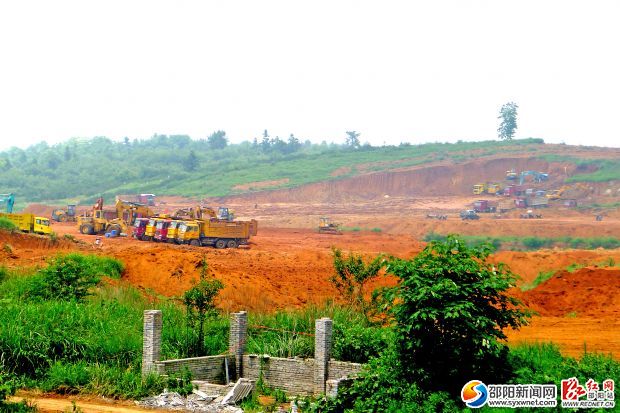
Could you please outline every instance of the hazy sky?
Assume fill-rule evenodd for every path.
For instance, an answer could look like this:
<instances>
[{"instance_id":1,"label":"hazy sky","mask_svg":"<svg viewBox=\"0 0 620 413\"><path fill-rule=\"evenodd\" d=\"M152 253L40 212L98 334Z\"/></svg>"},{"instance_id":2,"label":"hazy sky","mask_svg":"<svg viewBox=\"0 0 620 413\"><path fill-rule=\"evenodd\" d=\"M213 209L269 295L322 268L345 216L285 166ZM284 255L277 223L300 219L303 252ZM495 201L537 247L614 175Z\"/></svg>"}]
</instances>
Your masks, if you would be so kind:
<instances>
[{"instance_id":1,"label":"hazy sky","mask_svg":"<svg viewBox=\"0 0 620 413\"><path fill-rule=\"evenodd\" d=\"M512 100L519 104L519 128L515 137L540 137L549 142L620 146L618 119L620 115L620 1L500 1L359 1L268 1L125 1L19 1L0 2L0 150L14 145L23 147L42 140L54 143L73 137L147 138L153 134L188 134L197 139L222 128L233 142L252 139L268 129L271 136L287 137L291 133L302 139L344 141L345 130L357 130L370 144L491 139L495 139L500 105Z\"/></svg>"}]
</instances>

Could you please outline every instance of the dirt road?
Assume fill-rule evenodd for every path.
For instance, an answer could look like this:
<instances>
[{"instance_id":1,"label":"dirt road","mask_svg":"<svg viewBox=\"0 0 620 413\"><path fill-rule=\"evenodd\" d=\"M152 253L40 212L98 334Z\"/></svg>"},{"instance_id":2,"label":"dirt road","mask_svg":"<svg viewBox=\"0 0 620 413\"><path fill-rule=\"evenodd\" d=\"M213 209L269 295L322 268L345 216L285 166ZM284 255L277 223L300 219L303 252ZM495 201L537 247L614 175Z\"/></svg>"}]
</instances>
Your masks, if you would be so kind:
<instances>
[{"instance_id":1,"label":"dirt road","mask_svg":"<svg viewBox=\"0 0 620 413\"><path fill-rule=\"evenodd\" d=\"M119 401L112 401L96 398L63 398L59 396L54 397L28 392L18 392L16 396L12 397L10 401L15 402L19 402L25 399L30 404L36 405L39 411L43 413L72 412L73 408L72 400L83 413L125 413L148 412L170 412L169 410L157 409L147 409L138 407L133 403L129 401L117 402Z\"/></svg>"}]
</instances>

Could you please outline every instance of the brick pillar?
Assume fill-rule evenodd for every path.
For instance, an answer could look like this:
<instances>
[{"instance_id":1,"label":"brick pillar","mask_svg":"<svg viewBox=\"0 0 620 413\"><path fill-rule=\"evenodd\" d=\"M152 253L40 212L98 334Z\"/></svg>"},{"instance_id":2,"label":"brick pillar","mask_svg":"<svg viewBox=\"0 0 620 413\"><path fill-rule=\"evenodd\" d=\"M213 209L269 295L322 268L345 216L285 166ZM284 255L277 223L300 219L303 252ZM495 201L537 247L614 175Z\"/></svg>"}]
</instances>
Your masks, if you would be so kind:
<instances>
[{"instance_id":1,"label":"brick pillar","mask_svg":"<svg viewBox=\"0 0 620 413\"><path fill-rule=\"evenodd\" d=\"M236 375L237 379L243 377L242 357L245 352L247 337L247 311L242 311L240 312L231 314L229 342L229 353L235 356Z\"/></svg>"},{"instance_id":2,"label":"brick pillar","mask_svg":"<svg viewBox=\"0 0 620 413\"><path fill-rule=\"evenodd\" d=\"M161 347L162 319L162 312L159 310L144 310L143 346L142 371L143 376L151 372L157 372L155 363L160 361Z\"/></svg>"},{"instance_id":3,"label":"brick pillar","mask_svg":"<svg viewBox=\"0 0 620 413\"><path fill-rule=\"evenodd\" d=\"M328 363L331 358L332 340L332 333L333 323L331 319L327 318L323 318L315 320L315 341L314 374L314 393L318 395L325 392L326 381L328 377Z\"/></svg>"}]
</instances>

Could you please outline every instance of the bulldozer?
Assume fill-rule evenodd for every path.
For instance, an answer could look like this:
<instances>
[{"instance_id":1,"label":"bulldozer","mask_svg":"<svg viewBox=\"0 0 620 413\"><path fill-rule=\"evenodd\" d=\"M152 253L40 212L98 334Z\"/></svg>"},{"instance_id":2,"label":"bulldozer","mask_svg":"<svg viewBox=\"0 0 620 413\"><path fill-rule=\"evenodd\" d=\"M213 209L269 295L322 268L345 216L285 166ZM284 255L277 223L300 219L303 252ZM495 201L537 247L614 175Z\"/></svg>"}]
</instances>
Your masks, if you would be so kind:
<instances>
[{"instance_id":1,"label":"bulldozer","mask_svg":"<svg viewBox=\"0 0 620 413\"><path fill-rule=\"evenodd\" d=\"M51 219L58 222L76 222L77 219L76 214L76 204L68 204L66 208L59 208L52 211Z\"/></svg>"},{"instance_id":2,"label":"bulldozer","mask_svg":"<svg viewBox=\"0 0 620 413\"><path fill-rule=\"evenodd\" d=\"M328 234L341 235L342 233L340 229L340 224L332 222L329 217L320 217L319 222L318 232L321 234Z\"/></svg>"},{"instance_id":3,"label":"bulldozer","mask_svg":"<svg viewBox=\"0 0 620 413\"><path fill-rule=\"evenodd\" d=\"M153 211L147 206L143 204L116 199L115 211L105 211L103 208L103 198L99 198L93 207L92 215L79 216L77 219L77 225L81 233L90 235L99 234L115 231L119 235L122 233L127 234L131 225L136 218L154 215Z\"/></svg>"}]
</instances>

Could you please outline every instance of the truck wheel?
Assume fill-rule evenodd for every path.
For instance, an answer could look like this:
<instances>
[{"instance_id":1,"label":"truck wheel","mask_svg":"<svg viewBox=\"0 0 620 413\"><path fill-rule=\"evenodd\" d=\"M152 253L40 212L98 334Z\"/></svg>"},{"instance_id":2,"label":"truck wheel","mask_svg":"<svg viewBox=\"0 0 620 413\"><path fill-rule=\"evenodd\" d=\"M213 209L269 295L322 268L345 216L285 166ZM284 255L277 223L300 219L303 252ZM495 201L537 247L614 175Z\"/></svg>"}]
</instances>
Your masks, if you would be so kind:
<instances>
[{"instance_id":1,"label":"truck wheel","mask_svg":"<svg viewBox=\"0 0 620 413\"><path fill-rule=\"evenodd\" d=\"M80 232L83 234L90 235L94 234L94 229L92 225L88 224L82 224L80 228Z\"/></svg>"},{"instance_id":2,"label":"truck wheel","mask_svg":"<svg viewBox=\"0 0 620 413\"><path fill-rule=\"evenodd\" d=\"M67 216L63 214L58 217L58 221L61 222L67 222Z\"/></svg>"},{"instance_id":3,"label":"truck wheel","mask_svg":"<svg viewBox=\"0 0 620 413\"><path fill-rule=\"evenodd\" d=\"M199 240L195 239L194 239L189 242L189 244L192 246L200 246L200 244Z\"/></svg>"},{"instance_id":4,"label":"truck wheel","mask_svg":"<svg viewBox=\"0 0 620 413\"><path fill-rule=\"evenodd\" d=\"M215 248L220 249L222 249L226 247L226 241L222 239L218 239L215 243Z\"/></svg>"},{"instance_id":5,"label":"truck wheel","mask_svg":"<svg viewBox=\"0 0 620 413\"><path fill-rule=\"evenodd\" d=\"M229 248L237 248L237 242L234 240L229 240L228 242L227 240L226 247Z\"/></svg>"}]
</instances>

